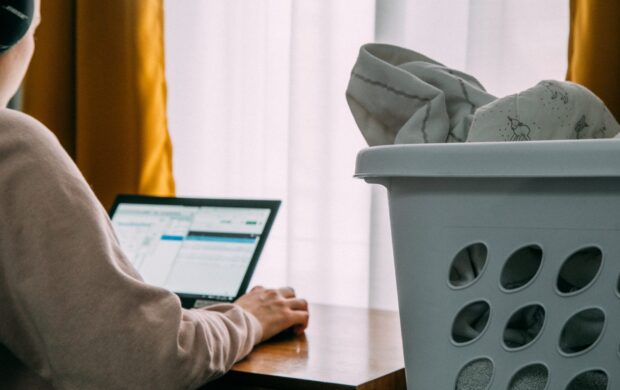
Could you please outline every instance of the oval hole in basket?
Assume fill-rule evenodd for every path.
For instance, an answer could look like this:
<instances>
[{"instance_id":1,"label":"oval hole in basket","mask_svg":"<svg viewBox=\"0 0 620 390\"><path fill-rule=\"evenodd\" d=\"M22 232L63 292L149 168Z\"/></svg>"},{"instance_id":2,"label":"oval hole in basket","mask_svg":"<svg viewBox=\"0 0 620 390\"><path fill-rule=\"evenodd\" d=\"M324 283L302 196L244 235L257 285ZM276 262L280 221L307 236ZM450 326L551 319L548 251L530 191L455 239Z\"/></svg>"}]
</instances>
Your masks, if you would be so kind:
<instances>
[{"instance_id":1,"label":"oval hole in basket","mask_svg":"<svg viewBox=\"0 0 620 390\"><path fill-rule=\"evenodd\" d=\"M459 311L453 322L452 331L452 337L453 341L460 344L472 341L478 338L483 332L488 324L490 311L490 307L488 303L484 301L477 301L467 305Z\"/></svg>"},{"instance_id":2,"label":"oval hole in basket","mask_svg":"<svg viewBox=\"0 0 620 390\"><path fill-rule=\"evenodd\" d=\"M594 345L601 335L604 327L605 315L603 311L597 308L591 308L579 312L574 315L567 321L562 330L560 338L560 349L567 354L577 354L589 348Z\"/></svg>"},{"instance_id":3,"label":"oval hole in basket","mask_svg":"<svg viewBox=\"0 0 620 390\"><path fill-rule=\"evenodd\" d=\"M604 371L600 370L589 370L578 375L570 382L566 390L606 390L608 385L608 376Z\"/></svg>"},{"instance_id":4,"label":"oval hole in basket","mask_svg":"<svg viewBox=\"0 0 620 390\"><path fill-rule=\"evenodd\" d=\"M594 280L600 269L602 261L602 253L600 249L595 247L588 247L579 250L571 255L563 264L560 270L557 280L557 289L562 293L566 294L578 292L586 287Z\"/></svg>"},{"instance_id":5,"label":"oval hole in basket","mask_svg":"<svg viewBox=\"0 0 620 390\"><path fill-rule=\"evenodd\" d=\"M482 243L474 243L460 250L454 258L451 264L449 275L449 282L452 287L465 287L477 280L483 269L486 263L488 251L486 246Z\"/></svg>"},{"instance_id":6,"label":"oval hole in basket","mask_svg":"<svg viewBox=\"0 0 620 390\"><path fill-rule=\"evenodd\" d=\"M462 390L466 389L471 390L485 390L489 388L493 374L494 367L492 362L487 358L480 358L469 362L461 369L456 379L455 390Z\"/></svg>"},{"instance_id":7,"label":"oval hole in basket","mask_svg":"<svg viewBox=\"0 0 620 390\"><path fill-rule=\"evenodd\" d=\"M533 304L521 308L514 313L510 318L504 330L503 337L504 345L508 348L513 349L523 347L533 342L540 333L545 320L545 310L540 304Z\"/></svg>"},{"instance_id":8,"label":"oval hole in basket","mask_svg":"<svg viewBox=\"0 0 620 390\"><path fill-rule=\"evenodd\" d=\"M548 380L548 371L547 367L540 363L536 363L524 367L517 372L512 378L508 388L509 390L518 389L539 390L543 390L546 388Z\"/></svg>"},{"instance_id":9,"label":"oval hole in basket","mask_svg":"<svg viewBox=\"0 0 620 390\"><path fill-rule=\"evenodd\" d=\"M501 286L507 290L512 290L517 289L525 285L532 280L537 273L541 266L543 253L541 248L536 245L529 245L518 250L511 255L505 263L501 273L500 280Z\"/></svg>"}]
</instances>

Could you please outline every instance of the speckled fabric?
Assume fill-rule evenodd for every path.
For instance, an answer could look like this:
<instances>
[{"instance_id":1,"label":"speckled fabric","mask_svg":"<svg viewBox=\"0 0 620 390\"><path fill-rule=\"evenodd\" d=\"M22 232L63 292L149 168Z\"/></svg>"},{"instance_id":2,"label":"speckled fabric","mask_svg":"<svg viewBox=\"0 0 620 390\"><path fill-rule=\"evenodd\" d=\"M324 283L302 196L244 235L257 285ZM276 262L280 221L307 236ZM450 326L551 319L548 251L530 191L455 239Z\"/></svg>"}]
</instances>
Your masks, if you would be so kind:
<instances>
[{"instance_id":1,"label":"speckled fabric","mask_svg":"<svg viewBox=\"0 0 620 390\"><path fill-rule=\"evenodd\" d=\"M545 140L560 139L613 138L620 132L620 126L600 99L584 87L571 82L548 80L542 81L531 88L499 99L485 91L484 87L472 76L455 69L451 69L434 60L412 50L384 44L368 44L361 47L358 58L352 70L346 93L346 98L354 118L369 146L392 144Z\"/></svg>"}]
</instances>

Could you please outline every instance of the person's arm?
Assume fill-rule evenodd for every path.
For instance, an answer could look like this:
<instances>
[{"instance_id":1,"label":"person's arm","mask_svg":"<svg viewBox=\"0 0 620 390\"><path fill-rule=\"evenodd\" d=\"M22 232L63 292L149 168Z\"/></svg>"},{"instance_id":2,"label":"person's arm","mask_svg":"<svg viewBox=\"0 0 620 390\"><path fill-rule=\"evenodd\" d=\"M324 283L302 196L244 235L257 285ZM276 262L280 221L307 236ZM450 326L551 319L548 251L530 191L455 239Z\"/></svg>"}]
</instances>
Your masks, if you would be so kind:
<instances>
[{"instance_id":1,"label":"person's arm","mask_svg":"<svg viewBox=\"0 0 620 390\"><path fill-rule=\"evenodd\" d=\"M39 123L24 115L5 110L0 112L0 228L1 275L4 279L0 293L8 298L2 304L3 323L0 327L0 343L4 344L22 361L60 389L163 388L193 388L226 371L256 344L282 326L303 323L301 318L292 319L289 306L283 320L273 313L264 316L266 304L248 305L244 311L244 302L199 310L183 310L177 296L166 290L145 284L127 260L118 243L107 215L76 167L47 129Z\"/></svg>"}]
</instances>

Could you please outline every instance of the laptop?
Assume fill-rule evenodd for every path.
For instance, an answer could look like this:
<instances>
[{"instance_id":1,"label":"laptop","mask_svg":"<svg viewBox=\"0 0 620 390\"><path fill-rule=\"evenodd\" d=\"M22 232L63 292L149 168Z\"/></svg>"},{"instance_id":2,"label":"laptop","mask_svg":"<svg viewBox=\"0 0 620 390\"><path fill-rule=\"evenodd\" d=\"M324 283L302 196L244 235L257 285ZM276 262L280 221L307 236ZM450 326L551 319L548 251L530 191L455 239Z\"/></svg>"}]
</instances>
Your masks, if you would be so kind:
<instances>
[{"instance_id":1,"label":"laptop","mask_svg":"<svg viewBox=\"0 0 620 390\"><path fill-rule=\"evenodd\" d=\"M110 212L111 220L124 252L146 282L172 291L180 297L183 307L199 307L217 303L232 302L245 293L281 203L279 200L256 200L177 198L130 195L118 195Z\"/></svg>"}]
</instances>

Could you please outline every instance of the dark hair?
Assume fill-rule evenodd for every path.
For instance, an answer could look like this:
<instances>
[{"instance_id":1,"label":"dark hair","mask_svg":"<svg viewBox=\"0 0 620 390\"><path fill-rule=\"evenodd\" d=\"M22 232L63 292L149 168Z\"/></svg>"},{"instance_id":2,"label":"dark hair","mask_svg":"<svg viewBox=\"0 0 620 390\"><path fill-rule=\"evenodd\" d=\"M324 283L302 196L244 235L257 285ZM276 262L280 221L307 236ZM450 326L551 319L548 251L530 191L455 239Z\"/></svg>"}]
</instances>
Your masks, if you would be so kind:
<instances>
[{"instance_id":1,"label":"dark hair","mask_svg":"<svg viewBox=\"0 0 620 390\"><path fill-rule=\"evenodd\" d=\"M27 32L32 23L34 11L34 0L0 0L0 54L8 50L18 42Z\"/></svg>"}]
</instances>

